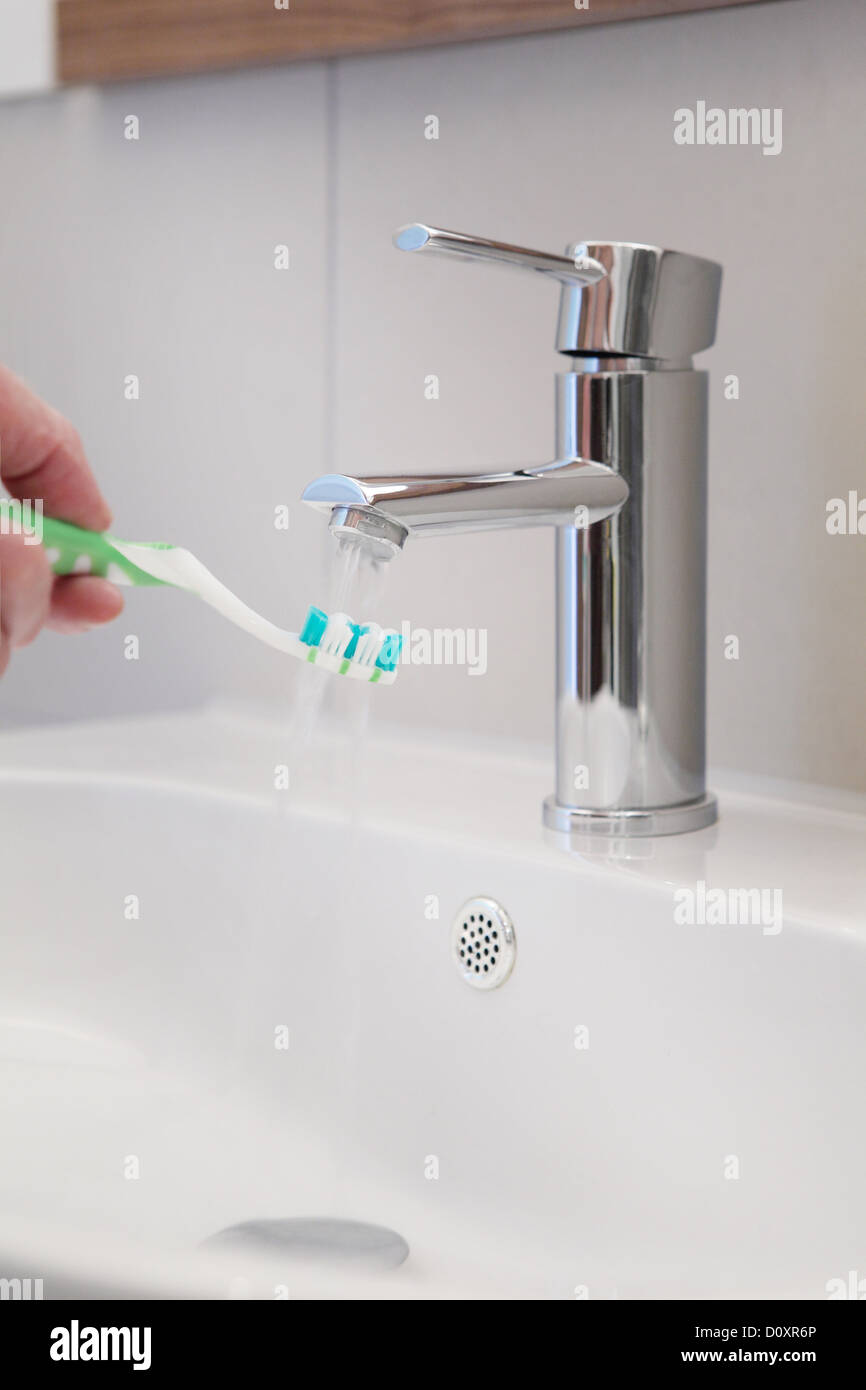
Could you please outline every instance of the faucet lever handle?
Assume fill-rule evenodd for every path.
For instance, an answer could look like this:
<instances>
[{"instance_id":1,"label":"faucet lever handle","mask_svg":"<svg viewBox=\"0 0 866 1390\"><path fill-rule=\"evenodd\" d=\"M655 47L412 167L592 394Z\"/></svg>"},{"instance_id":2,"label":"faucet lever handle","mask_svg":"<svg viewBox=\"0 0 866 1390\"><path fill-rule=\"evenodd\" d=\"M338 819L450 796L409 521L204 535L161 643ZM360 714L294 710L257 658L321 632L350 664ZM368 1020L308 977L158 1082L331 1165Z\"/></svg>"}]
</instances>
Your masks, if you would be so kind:
<instances>
[{"instance_id":1,"label":"faucet lever handle","mask_svg":"<svg viewBox=\"0 0 866 1390\"><path fill-rule=\"evenodd\" d=\"M588 254L586 246L581 244L575 246L572 256L560 256L421 224L415 223L400 228L393 234L393 244L400 250L446 253L467 259L487 260L521 269L539 272L570 286L591 286L603 279L607 273L603 265Z\"/></svg>"}]
</instances>

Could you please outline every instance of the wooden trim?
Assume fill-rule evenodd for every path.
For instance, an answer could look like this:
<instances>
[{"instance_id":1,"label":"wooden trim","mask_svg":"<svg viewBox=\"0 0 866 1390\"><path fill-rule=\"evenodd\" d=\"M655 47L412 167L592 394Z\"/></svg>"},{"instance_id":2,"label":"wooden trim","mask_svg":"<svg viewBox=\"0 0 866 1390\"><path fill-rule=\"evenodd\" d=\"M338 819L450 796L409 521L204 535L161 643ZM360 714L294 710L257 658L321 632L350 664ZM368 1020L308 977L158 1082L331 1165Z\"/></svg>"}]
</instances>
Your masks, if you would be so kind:
<instances>
[{"instance_id":1,"label":"wooden trim","mask_svg":"<svg viewBox=\"0 0 866 1390\"><path fill-rule=\"evenodd\" d=\"M578 11L569 0L290 0L289 10L276 10L274 0L57 0L58 68L61 82L97 82L221 69L580 27L590 24L754 3L760 0L589 0L589 8Z\"/></svg>"}]
</instances>

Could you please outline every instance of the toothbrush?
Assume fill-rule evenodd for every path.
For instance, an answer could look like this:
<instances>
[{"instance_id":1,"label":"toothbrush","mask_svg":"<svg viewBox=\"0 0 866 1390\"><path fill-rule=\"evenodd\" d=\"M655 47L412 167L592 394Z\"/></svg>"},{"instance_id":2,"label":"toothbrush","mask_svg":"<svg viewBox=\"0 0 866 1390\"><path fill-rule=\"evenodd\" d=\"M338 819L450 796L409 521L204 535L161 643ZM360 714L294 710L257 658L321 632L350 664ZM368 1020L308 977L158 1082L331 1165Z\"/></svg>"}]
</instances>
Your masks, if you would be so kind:
<instances>
[{"instance_id":1,"label":"toothbrush","mask_svg":"<svg viewBox=\"0 0 866 1390\"><path fill-rule=\"evenodd\" d=\"M127 542L104 533L91 532L56 519L43 517L41 523L43 544L55 575L87 574L106 578L116 584L140 586L167 585L190 591L236 625L268 645L331 672L372 683L391 684L395 680L402 639L394 630L384 630L376 623L356 624L344 612L328 615L318 608L310 607L300 633L285 632L254 611L226 587L188 550L162 542ZM11 508L6 501L3 512Z\"/></svg>"}]
</instances>

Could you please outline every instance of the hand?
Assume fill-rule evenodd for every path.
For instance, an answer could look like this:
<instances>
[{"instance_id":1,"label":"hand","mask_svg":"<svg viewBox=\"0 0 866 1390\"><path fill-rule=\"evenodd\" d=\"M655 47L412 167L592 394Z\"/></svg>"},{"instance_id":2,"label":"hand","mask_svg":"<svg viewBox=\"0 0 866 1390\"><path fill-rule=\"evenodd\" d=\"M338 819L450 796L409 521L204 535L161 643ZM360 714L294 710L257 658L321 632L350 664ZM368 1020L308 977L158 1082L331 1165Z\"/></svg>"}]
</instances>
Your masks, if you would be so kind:
<instances>
[{"instance_id":1,"label":"hand","mask_svg":"<svg viewBox=\"0 0 866 1390\"><path fill-rule=\"evenodd\" d=\"M13 497L36 504L41 499L44 514L99 532L110 524L111 514L90 471L79 436L67 420L40 399L6 368L0 366L0 478ZM26 544L24 535L0 533L0 676L6 670L12 649L30 643L44 625L61 632L79 632L116 617L124 605L118 589L104 579L88 576L54 578L43 545Z\"/></svg>"}]
</instances>

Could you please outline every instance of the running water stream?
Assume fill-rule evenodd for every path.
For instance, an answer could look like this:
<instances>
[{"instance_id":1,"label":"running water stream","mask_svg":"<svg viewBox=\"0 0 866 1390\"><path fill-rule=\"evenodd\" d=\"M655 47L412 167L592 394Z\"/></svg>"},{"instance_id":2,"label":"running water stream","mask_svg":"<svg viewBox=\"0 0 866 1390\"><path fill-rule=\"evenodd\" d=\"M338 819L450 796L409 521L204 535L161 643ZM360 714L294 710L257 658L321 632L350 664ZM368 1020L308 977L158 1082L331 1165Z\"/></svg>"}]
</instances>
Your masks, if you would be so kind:
<instances>
[{"instance_id":1,"label":"running water stream","mask_svg":"<svg viewBox=\"0 0 866 1390\"><path fill-rule=\"evenodd\" d=\"M387 699L388 688L337 677L306 662L299 671L289 743L292 782L297 765L303 764L306 775L326 776L325 760L334 764L331 785L345 819L333 829L334 876L320 888L327 902L332 940L339 943L328 985L328 1008L341 1022L330 1063L329 1133L336 1195L342 1191L349 1202L353 1180L352 1158L345 1137L353 1132L358 1090L356 1079L364 1041L363 959L376 945L356 930L358 896L369 873L363 848L366 797L364 769L371 701ZM375 556L364 540L340 540L334 548L327 588L327 613L346 612L355 622L375 621L390 626L383 605L389 562ZM325 710L329 714L327 731L323 729Z\"/></svg>"},{"instance_id":2,"label":"running water stream","mask_svg":"<svg viewBox=\"0 0 866 1390\"><path fill-rule=\"evenodd\" d=\"M292 720L290 745L294 762L305 757L319 729L326 700L329 696L338 719L339 732L349 739L352 750L364 739L369 722L370 699L375 687L355 681L342 681L312 664L305 663L299 674ZM328 580L326 611L330 614L345 611L355 622L382 621L382 606L386 585L388 561L381 559L361 539L340 539L334 547Z\"/></svg>"}]
</instances>

